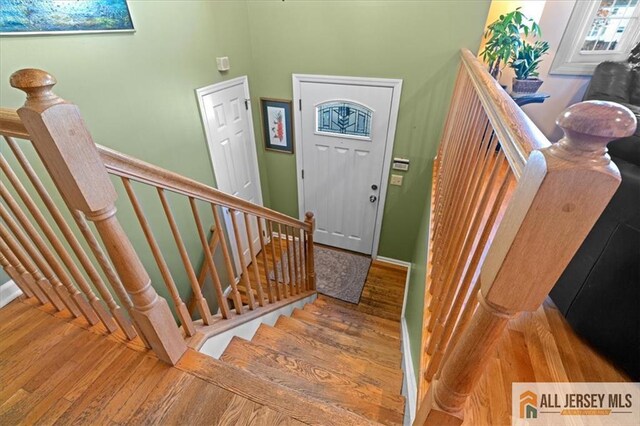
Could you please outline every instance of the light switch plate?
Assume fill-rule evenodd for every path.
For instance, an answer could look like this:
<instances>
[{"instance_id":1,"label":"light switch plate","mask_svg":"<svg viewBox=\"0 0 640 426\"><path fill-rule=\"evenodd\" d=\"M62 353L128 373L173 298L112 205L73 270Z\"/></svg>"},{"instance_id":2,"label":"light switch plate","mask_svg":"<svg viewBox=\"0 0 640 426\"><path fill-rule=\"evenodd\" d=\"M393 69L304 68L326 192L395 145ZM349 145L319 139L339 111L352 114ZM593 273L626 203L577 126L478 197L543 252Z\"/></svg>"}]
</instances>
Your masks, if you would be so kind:
<instances>
[{"instance_id":1,"label":"light switch plate","mask_svg":"<svg viewBox=\"0 0 640 426\"><path fill-rule=\"evenodd\" d=\"M230 69L230 65L229 58L227 57L217 57L216 59L217 67L218 71L225 72L223 71L227 71Z\"/></svg>"},{"instance_id":2,"label":"light switch plate","mask_svg":"<svg viewBox=\"0 0 640 426\"><path fill-rule=\"evenodd\" d=\"M391 179L390 183L391 185L400 186L402 185L403 177L402 175L391 175Z\"/></svg>"}]
</instances>

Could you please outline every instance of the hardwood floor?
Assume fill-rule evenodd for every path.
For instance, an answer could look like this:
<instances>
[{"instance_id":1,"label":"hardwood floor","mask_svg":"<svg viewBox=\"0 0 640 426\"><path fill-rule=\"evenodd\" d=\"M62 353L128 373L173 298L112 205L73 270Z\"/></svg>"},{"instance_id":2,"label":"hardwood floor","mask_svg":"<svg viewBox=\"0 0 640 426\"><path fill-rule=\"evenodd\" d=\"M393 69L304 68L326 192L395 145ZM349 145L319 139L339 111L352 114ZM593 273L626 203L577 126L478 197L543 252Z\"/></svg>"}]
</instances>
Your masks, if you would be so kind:
<instances>
[{"instance_id":1,"label":"hardwood floor","mask_svg":"<svg viewBox=\"0 0 640 426\"><path fill-rule=\"evenodd\" d=\"M401 360L399 330L394 327L395 322L370 316L326 300L320 304L311 304L302 309L295 309L291 317L281 316L273 327L262 324L250 342L237 337L233 338L220 359L270 381L308 395L327 404L332 404L358 414L365 419L389 425L400 425L403 421L405 401L401 394ZM365 373L374 369L384 370L384 375L370 377ZM383 330L377 324L382 321L387 321L388 325L381 334L373 330ZM342 352L341 358L336 358L335 352ZM355 369L348 368L354 364L360 366ZM299 341L304 341L306 345L300 346Z\"/></svg>"},{"instance_id":2,"label":"hardwood floor","mask_svg":"<svg viewBox=\"0 0 640 426\"><path fill-rule=\"evenodd\" d=\"M369 420L379 423L392 425L403 424L405 401L401 394L403 375L401 367L400 317L407 269L374 260L369 271L361 299L357 305L320 295L317 300L301 309L295 309L290 317L281 316L272 327L263 323L250 341L235 337L221 356L221 360L285 387L310 396L326 404L334 405L359 415L362 422Z\"/></svg>"},{"instance_id":3,"label":"hardwood floor","mask_svg":"<svg viewBox=\"0 0 640 426\"><path fill-rule=\"evenodd\" d=\"M344 306L359 312L395 321L398 323L398 328L400 322L404 297L407 271L405 267L389 263L378 261L373 261L367 277L359 304L355 305L321 295L318 298L330 300L339 305Z\"/></svg>"},{"instance_id":4,"label":"hardwood floor","mask_svg":"<svg viewBox=\"0 0 640 426\"><path fill-rule=\"evenodd\" d=\"M551 300L547 299L543 306L533 313L526 312L510 321L490 362L477 387L467 402L464 425L511 425L511 383L516 382L616 382L631 381L628 377L576 335Z\"/></svg>"},{"instance_id":5,"label":"hardwood floor","mask_svg":"<svg viewBox=\"0 0 640 426\"><path fill-rule=\"evenodd\" d=\"M39 307L27 300L15 301L0 310L0 424L223 424L321 424L352 425L363 424L370 420L393 424L401 423L404 401L400 396L403 378L400 368L400 318L406 272L402 267L373 261L359 305L354 305L320 295L315 302L295 311L291 317L280 317L273 328L263 324L250 342L236 338L220 361L190 350L175 368L164 365L137 340L128 343L120 334L110 335L99 325L93 327L64 313L55 313L50 306ZM483 377L467 404L465 425L510 425L511 383L518 381L628 381L627 377L575 335L557 309L549 301L536 312L525 314L511 321Z\"/></svg>"},{"instance_id":6,"label":"hardwood floor","mask_svg":"<svg viewBox=\"0 0 640 426\"><path fill-rule=\"evenodd\" d=\"M187 371L168 366L157 359L153 353L131 347L96 333L91 332L61 318L55 317L26 303L15 301L0 310L0 384L0 425L27 424L230 424L270 424L289 425L302 424L289 416L211 383Z\"/></svg>"},{"instance_id":7,"label":"hardwood floor","mask_svg":"<svg viewBox=\"0 0 640 426\"><path fill-rule=\"evenodd\" d=\"M118 333L110 335L99 325L91 327L81 319L73 319L67 312L57 313L48 305L39 307L33 302L25 299L17 300L0 310L0 424L299 424L355 425L369 423L364 416L392 424L401 423L405 400L400 395L403 380L400 365L399 314L403 298L396 287L404 284L405 272L399 268L373 262L360 305L345 304L326 297L294 313L294 318L280 317L277 327L261 327L252 343L235 341L229 352L240 346L237 358L248 363L241 368L190 350L174 368L160 362L153 353L146 350L139 339L129 342ZM374 298L381 290L385 279L390 280L391 293L378 300ZM392 320L367 314L375 311L396 319Z\"/></svg>"}]
</instances>

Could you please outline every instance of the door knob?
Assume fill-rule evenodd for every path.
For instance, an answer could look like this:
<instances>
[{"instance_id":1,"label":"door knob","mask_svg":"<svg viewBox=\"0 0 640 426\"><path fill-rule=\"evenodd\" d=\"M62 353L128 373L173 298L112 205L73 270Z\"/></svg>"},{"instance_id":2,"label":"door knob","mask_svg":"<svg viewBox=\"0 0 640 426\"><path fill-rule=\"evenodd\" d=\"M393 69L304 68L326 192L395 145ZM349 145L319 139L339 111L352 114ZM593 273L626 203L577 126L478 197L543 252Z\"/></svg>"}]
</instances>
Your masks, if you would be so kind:
<instances>
[{"instance_id":1,"label":"door knob","mask_svg":"<svg viewBox=\"0 0 640 426\"><path fill-rule=\"evenodd\" d=\"M378 186L374 184L371 186L372 191L373 190L377 190L378 188Z\"/></svg>"},{"instance_id":2,"label":"door knob","mask_svg":"<svg viewBox=\"0 0 640 426\"><path fill-rule=\"evenodd\" d=\"M374 195L371 195L369 198L370 202L374 203L377 199L378 198Z\"/></svg>"}]
</instances>

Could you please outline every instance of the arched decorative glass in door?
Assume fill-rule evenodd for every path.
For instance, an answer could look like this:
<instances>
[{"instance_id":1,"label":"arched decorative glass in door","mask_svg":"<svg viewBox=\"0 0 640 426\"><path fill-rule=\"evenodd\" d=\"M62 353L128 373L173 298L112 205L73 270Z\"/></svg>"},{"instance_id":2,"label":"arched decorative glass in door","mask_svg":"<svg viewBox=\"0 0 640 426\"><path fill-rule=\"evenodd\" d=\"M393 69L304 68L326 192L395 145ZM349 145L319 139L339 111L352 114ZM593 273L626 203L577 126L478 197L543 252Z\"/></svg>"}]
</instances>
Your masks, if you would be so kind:
<instances>
[{"instance_id":1,"label":"arched decorative glass in door","mask_svg":"<svg viewBox=\"0 0 640 426\"><path fill-rule=\"evenodd\" d=\"M334 134L342 136L348 135L363 138L370 139L372 119L372 110L362 105L346 101L330 101L318 105L316 108L317 113L316 128L316 133L327 134Z\"/></svg>"}]
</instances>

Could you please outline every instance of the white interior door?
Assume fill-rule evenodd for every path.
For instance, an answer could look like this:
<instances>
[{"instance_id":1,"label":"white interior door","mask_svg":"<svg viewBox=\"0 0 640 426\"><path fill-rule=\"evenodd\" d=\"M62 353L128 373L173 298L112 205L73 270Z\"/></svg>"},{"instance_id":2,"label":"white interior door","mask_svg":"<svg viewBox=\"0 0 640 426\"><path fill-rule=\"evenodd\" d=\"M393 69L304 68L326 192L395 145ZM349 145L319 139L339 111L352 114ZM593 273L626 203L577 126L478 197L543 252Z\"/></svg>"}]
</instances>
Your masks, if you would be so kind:
<instances>
[{"instance_id":1,"label":"white interior door","mask_svg":"<svg viewBox=\"0 0 640 426\"><path fill-rule=\"evenodd\" d=\"M248 83L246 76L198 89L197 93L211 159L218 188L220 190L256 204L262 205L262 200L255 141L253 130ZM236 220L241 238L242 256L246 266L251 261L243 213L236 212ZM236 271L240 271L240 260L229 210L223 209L226 226L234 258ZM254 218L250 221L253 239L252 243L256 252L260 250L260 243L257 223Z\"/></svg>"},{"instance_id":2,"label":"white interior door","mask_svg":"<svg viewBox=\"0 0 640 426\"><path fill-rule=\"evenodd\" d=\"M381 193L384 188L383 174L394 88L390 87L303 81L299 84L301 140L297 142L302 152L302 178L304 210L314 212L316 220L315 242L368 254L372 254L377 215L381 209Z\"/></svg>"}]
</instances>

